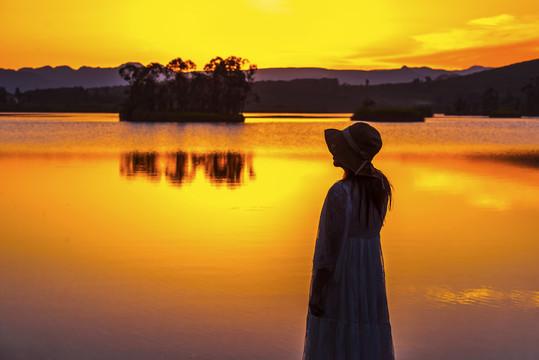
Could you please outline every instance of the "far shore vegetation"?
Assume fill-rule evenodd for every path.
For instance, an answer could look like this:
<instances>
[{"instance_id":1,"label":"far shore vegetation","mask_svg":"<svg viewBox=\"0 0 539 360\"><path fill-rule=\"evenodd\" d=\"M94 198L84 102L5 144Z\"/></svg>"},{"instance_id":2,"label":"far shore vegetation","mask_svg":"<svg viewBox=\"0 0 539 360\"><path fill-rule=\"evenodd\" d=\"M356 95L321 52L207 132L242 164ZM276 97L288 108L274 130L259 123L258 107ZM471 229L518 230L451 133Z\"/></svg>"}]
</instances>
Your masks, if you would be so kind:
<instances>
[{"instance_id":1,"label":"far shore vegetation","mask_svg":"<svg viewBox=\"0 0 539 360\"><path fill-rule=\"evenodd\" d=\"M363 101L362 106L356 110L350 120L358 120L370 122L424 122L426 117L432 117L433 113L431 108L427 106L407 107L377 107L374 101L369 99Z\"/></svg>"},{"instance_id":2,"label":"far shore vegetation","mask_svg":"<svg viewBox=\"0 0 539 360\"><path fill-rule=\"evenodd\" d=\"M179 58L172 60L165 66L158 63L152 63L145 66L138 64L126 64L120 68L120 75L130 84L127 98L120 112L120 121L149 122L209 122L213 121L234 122L240 122L244 120L243 113L253 80L253 76L257 68L246 59L239 57L231 56L225 59L218 57L212 59L204 67L204 72L196 72L196 64L190 60L183 60Z\"/></svg>"},{"instance_id":3,"label":"far shore vegetation","mask_svg":"<svg viewBox=\"0 0 539 360\"><path fill-rule=\"evenodd\" d=\"M268 113L353 113L365 105L365 101L372 101L379 113L388 108L411 109L426 105L435 113L450 115L475 115L497 117L539 116L539 59L463 76L417 79L410 83L375 85L355 85L341 84L335 79L301 79L286 81L252 81L252 75L257 67L247 67L247 60L232 57L227 59L215 58L200 71L195 71L189 61L174 60L167 66L154 63L147 66L126 67L123 73L130 78L130 86L90 88L75 87L71 88L39 89L10 93L0 86L0 112L112 112L121 113L123 119L150 121L161 119L165 121L181 121L198 116L194 121L211 121L219 116L239 117L229 121L241 121L244 112Z\"/></svg>"}]
</instances>

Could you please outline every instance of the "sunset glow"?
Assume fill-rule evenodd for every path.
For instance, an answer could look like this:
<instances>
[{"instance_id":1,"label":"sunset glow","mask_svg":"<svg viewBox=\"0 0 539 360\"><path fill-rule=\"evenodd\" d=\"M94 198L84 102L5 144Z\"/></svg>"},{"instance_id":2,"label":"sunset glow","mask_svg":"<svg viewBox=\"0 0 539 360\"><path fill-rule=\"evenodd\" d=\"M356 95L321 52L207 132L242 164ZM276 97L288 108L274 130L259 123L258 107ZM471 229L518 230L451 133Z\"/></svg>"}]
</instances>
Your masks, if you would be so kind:
<instances>
[{"instance_id":1,"label":"sunset glow","mask_svg":"<svg viewBox=\"0 0 539 360\"><path fill-rule=\"evenodd\" d=\"M479 0L473 3L461 0L432 3L416 0L404 2L393 0L373 2L344 1L318 3L304 0L241 0L192 2L178 1L96 1L84 3L60 0L46 2L5 0L0 5L1 50L0 68L12 68L68 65L74 68L82 66L117 66L128 61L165 63L176 57L191 59L201 67L214 56L238 55L249 59L260 67L322 67L340 69L396 68L403 66L426 66L450 69L466 68L474 65L500 66L536 58L539 51L539 4L536 0L492 1Z\"/></svg>"}]
</instances>

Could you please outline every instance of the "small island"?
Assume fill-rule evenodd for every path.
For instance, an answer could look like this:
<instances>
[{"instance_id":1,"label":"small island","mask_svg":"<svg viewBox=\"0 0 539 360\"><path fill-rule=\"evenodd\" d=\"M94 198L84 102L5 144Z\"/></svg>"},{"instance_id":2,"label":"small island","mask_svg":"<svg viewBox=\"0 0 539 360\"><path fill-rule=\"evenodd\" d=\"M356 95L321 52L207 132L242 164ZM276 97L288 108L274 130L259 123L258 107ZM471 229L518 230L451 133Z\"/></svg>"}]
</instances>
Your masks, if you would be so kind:
<instances>
[{"instance_id":1,"label":"small island","mask_svg":"<svg viewBox=\"0 0 539 360\"><path fill-rule=\"evenodd\" d=\"M355 111L350 120L358 120L370 122L424 122L426 117L432 117L433 113L431 108L426 106L406 107L376 107L375 102L369 99L363 101L363 105Z\"/></svg>"},{"instance_id":2,"label":"small island","mask_svg":"<svg viewBox=\"0 0 539 360\"><path fill-rule=\"evenodd\" d=\"M521 118L523 114L522 113L522 112L516 109L512 108L502 108L500 109L494 110L490 112L488 116L491 118Z\"/></svg>"},{"instance_id":3,"label":"small island","mask_svg":"<svg viewBox=\"0 0 539 360\"><path fill-rule=\"evenodd\" d=\"M120 74L130 85L128 95L120 113L120 121L143 122L244 122L243 111L251 90L252 84L257 67L241 57L231 56L225 59L217 56L204 66L204 72L196 71L196 64L190 60L174 59L165 66L158 63L151 63L146 66L139 64L125 64L119 69Z\"/></svg>"}]
</instances>

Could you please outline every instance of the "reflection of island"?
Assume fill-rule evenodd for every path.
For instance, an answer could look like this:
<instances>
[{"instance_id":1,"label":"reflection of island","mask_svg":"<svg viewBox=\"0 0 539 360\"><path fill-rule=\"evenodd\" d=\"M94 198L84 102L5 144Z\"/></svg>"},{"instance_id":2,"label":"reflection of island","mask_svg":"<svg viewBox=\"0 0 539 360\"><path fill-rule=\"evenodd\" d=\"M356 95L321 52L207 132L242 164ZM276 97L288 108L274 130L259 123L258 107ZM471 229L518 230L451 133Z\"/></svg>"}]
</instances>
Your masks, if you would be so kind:
<instances>
[{"instance_id":1,"label":"reflection of island","mask_svg":"<svg viewBox=\"0 0 539 360\"><path fill-rule=\"evenodd\" d=\"M156 181L160 180L163 173L172 184L180 185L194 180L199 170L203 170L207 178L214 184L226 184L229 186L234 187L242 184L244 180L246 171L249 179L253 179L255 174L252 162L252 155L233 152L199 153L189 153L180 151L175 153L160 154L155 152L131 152L122 154L120 160L120 174L127 177L132 177L143 176L152 181Z\"/></svg>"}]
</instances>

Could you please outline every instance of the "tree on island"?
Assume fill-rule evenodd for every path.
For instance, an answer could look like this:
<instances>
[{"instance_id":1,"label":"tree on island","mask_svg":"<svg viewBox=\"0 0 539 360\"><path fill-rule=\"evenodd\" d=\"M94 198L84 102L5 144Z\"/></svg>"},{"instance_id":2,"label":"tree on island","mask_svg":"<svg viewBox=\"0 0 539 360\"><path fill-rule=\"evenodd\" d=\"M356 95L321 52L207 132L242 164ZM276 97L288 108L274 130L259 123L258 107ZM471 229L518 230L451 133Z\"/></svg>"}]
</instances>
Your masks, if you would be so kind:
<instances>
[{"instance_id":1,"label":"tree on island","mask_svg":"<svg viewBox=\"0 0 539 360\"><path fill-rule=\"evenodd\" d=\"M165 96L166 92L166 87L170 77L168 69L159 63L151 63L144 67L139 64L125 64L118 70L123 79L127 81L130 85L129 95L124 106L123 114L128 118L136 111L156 112L162 110L166 110L168 107L166 103L169 99Z\"/></svg>"},{"instance_id":2,"label":"tree on island","mask_svg":"<svg viewBox=\"0 0 539 360\"><path fill-rule=\"evenodd\" d=\"M125 64L119 69L120 74L130 85L129 94L120 115L121 120L134 121L243 121L242 113L248 96L251 92L254 73L257 69L256 65L249 65L249 60L238 57L231 56L225 59L217 56L204 66L204 72L196 72L196 64L190 60L185 61L180 58L173 59L165 66L158 63L151 63L146 66L138 64Z\"/></svg>"},{"instance_id":3,"label":"tree on island","mask_svg":"<svg viewBox=\"0 0 539 360\"><path fill-rule=\"evenodd\" d=\"M174 81L173 88L175 91L176 98L176 102L173 107L180 111L187 111L188 107L190 94L189 93L189 87L188 72L196 70L196 64L190 60L184 61L180 58L177 58L170 61L166 67L169 71L173 72L174 76Z\"/></svg>"},{"instance_id":4,"label":"tree on island","mask_svg":"<svg viewBox=\"0 0 539 360\"><path fill-rule=\"evenodd\" d=\"M250 65L247 71L242 71L242 67L248 64L248 60L233 56L226 59L219 57L212 59L209 63L205 65L204 70L211 78L211 106L213 111L226 114L235 114L243 112L247 96L251 90L251 85L254 80L254 74L257 68L256 65Z\"/></svg>"}]
</instances>

